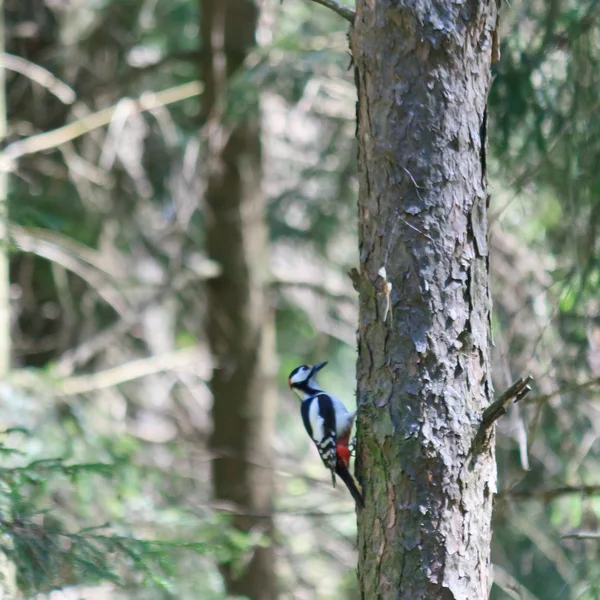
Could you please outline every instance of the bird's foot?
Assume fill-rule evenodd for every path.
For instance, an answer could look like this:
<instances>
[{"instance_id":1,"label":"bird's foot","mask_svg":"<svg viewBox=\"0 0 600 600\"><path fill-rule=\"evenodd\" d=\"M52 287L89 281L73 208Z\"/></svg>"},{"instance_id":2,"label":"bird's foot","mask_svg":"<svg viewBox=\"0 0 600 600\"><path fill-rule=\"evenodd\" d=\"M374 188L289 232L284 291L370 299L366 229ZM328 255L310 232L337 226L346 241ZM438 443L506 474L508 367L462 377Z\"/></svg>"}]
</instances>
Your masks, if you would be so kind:
<instances>
[{"instance_id":1,"label":"bird's foot","mask_svg":"<svg viewBox=\"0 0 600 600\"><path fill-rule=\"evenodd\" d=\"M350 453L351 457L355 458L356 454L356 448L357 444L356 441L356 437L355 437L350 440L350 442L348 446Z\"/></svg>"}]
</instances>

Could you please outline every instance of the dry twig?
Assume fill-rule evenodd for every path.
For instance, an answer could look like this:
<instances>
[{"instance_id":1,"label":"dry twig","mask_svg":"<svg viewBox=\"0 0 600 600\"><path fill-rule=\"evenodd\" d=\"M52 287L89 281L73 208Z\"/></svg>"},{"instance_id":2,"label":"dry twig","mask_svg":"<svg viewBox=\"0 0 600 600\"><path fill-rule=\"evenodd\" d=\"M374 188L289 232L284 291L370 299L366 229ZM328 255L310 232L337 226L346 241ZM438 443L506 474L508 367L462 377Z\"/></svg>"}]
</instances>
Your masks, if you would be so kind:
<instances>
[{"instance_id":1,"label":"dry twig","mask_svg":"<svg viewBox=\"0 0 600 600\"><path fill-rule=\"evenodd\" d=\"M65 143L80 137L94 130L107 125L112 121L117 106L113 106L84 117L74 122L50 131L28 137L9 144L0 155L0 165L6 170L6 165L23 156L55 148ZM181 101L201 94L203 87L199 81L193 81L188 83L155 93L146 92L134 101L135 107L135 112L149 111L165 105Z\"/></svg>"},{"instance_id":2,"label":"dry twig","mask_svg":"<svg viewBox=\"0 0 600 600\"><path fill-rule=\"evenodd\" d=\"M168 354L133 360L122 365L92 374L72 377L64 380L59 386L57 395L68 396L87 393L111 387L150 375L156 374L160 372L169 371L196 365L204 366L207 361L206 357L202 357L197 346L172 352Z\"/></svg>"},{"instance_id":3,"label":"dry twig","mask_svg":"<svg viewBox=\"0 0 600 600\"><path fill-rule=\"evenodd\" d=\"M488 434L493 424L502 416L507 413L507 405L512 401L517 402L523 398L531 389L529 383L533 380L533 376L529 375L520 378L515 382L506 390L484 411L481 424L474 443L475 448L481 448L485 446L485 442L488 438Z\"/></svg>"},{"instance_id":4,"label":"dry twig","mask_svg":"<svg viewBox=\"0 0 600 600\"><path fill-rule=\"evenodd\" d=\"M0 64L4 68L20 74L46 89L63 103L67 105L73 104L76 100L76 95L73 89L46 69L36 64L21 57L6 53L0 54Z\"/></svg>"},{"instance_id":5,"label":"dry twig","mask_svg":"<svg viewBox=\"0 0 600 600\"><path fill-rule=\"evenodd\" d=\"M495 421L506 413L506 407L511 401L518 402L531 390L529 383L533 381L533 376L528 374L525 378L521 377L506 390L484 411L482 419L481 428L487 431Z\"/></svg>"}]
</instances>

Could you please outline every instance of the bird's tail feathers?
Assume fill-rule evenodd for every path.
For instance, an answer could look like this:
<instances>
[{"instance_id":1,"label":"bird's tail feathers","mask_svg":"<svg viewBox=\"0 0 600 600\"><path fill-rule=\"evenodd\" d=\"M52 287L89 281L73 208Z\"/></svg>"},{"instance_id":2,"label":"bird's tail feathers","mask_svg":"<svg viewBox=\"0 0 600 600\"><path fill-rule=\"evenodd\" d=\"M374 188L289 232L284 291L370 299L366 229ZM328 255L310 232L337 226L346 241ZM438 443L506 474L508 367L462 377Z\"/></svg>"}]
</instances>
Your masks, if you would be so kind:
<instances>
[{"instance_id":1,"label":"bird's tail feathers","mask_svg":"<svg viewBox=\"0 0 600 600\"><path fill-rule=\"evenodd\" d=\"M336 467L336 473L343 481L350 492L357 505L360 509L364 508L364 501L362 496L356 485L355 481L352 475L346 466L342 461L338 460Z\"/></svg>"}]
</instances>

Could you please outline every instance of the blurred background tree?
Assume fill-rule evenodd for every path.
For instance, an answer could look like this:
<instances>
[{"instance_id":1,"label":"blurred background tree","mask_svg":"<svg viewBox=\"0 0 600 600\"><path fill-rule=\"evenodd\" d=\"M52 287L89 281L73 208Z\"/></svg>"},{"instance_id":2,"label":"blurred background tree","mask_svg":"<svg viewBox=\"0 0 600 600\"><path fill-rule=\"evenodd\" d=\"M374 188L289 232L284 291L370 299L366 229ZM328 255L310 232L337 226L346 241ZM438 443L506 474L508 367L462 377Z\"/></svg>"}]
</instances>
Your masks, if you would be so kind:
<instances>
[{"instance_id":1,"label":"blurred background tree","mask_svg":"<svg viewBox=\"0 0 600 600\"><path fill-rule=\"evenodd\" d=\"M336 600L355 597L355 529L352 499L332 488L302 427L297 400L287 391L286 376L299 363L330 360L322 383L353 405L356 298L346 272L356 264L355 93L343 18L305 0L264 0L236 42L233 58L209 13L219 2L180 0L3 0L7 129L0 163L7 176L9 277L0 282L10 305L11 373L1 382L1 428L24 427L30 433L9 432L3 437L0 485L2 547L5 555L29 566L13 574L24 598L59 590L74 598L223 598L234 589L226 585L229 575L238 579L267 545L273 583L280 598ZM600 334L598 238L600 174L600 74L599 3L595 0L529 1L503 6L500 59L490 97L491 265L493 280L493 377L500 390L525 371L536 375L536 390L501 422L498 445L499 493L495 506L492 598L593 599L600 595L599 542L560 536L598 530ZM245 442L235 447L211 437L220 407L237 420L238 396L213 407L211 381L230 368L208 327L229 327L216 317L229 294L225 259L218 250L235 246L234 223L218 228L211 194L224 169L234 169L242 193L254 196L238 215L241 229L265 218L269 246L254 232L242 268L261 297L252 296L265 328L273 318L277 359L268 348L260 372L276 387L274 434L257 450ZM259 507L240 489L237 498L218 493L216 464L240 459L245 474L266 472L273 485L268 502ZM263 155L229 157L226 147L249 122ZM209 59L221 85L212 101L206 94ZM252 23L256 44L243 42ZM233 334L227 351L238 352Z\"/></svg>"}]
</instances>

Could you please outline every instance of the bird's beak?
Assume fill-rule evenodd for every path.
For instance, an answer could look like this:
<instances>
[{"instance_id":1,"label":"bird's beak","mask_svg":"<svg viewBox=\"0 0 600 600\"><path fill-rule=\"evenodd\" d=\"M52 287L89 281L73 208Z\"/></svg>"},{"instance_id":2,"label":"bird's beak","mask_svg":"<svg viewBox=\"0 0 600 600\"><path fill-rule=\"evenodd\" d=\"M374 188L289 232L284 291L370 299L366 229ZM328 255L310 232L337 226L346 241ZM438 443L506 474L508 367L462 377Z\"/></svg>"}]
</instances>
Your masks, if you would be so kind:
<instances>
[{"instance_id":1,"label":"bird's beak","mask_svg":"<svg viewBox=\"0 0 600 600\"><path fill-rule=\"evenodd\" d=\"M329 363L326 361L313 366L310 377L312 377L316 375L318 371L319 371Z\"/></svg>"}]
</instances>

